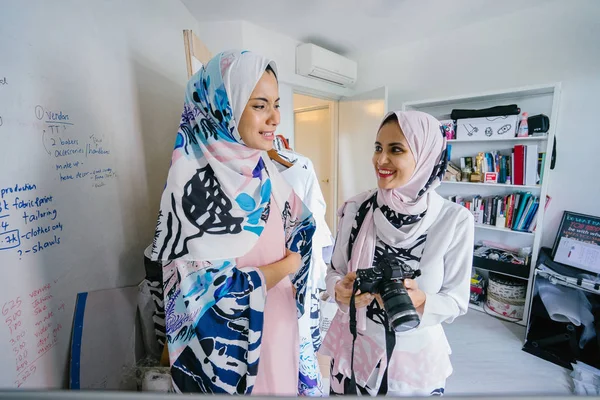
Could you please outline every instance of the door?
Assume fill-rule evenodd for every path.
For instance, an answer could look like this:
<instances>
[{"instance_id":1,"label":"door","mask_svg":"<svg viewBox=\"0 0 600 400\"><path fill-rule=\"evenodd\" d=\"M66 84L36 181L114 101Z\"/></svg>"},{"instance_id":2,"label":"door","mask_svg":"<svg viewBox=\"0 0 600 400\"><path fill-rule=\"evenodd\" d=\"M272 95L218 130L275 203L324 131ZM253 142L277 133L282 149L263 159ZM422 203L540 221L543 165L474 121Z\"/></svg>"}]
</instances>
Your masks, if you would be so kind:
<instances>
[{"instance_id":1,"label":"door","mask_svg":"<svg viewBox=\"0 0 600 400\"><path fill-rule=\"evenodd\" d=\"M333 174L334 166L332 159L334 152L334 147L331 115L332 113L329 105L319 106L301 109L294 112L294 130L295 150L299 153L307 157L312 161L319 184L324 198L327 205L325 219L330 229L334 228L334 218L336 210L333 206L334 202L332 184L334 180Z\"/></svg>"},{"instance_id":2,"label":"door","mask_svg":"<svg viewBox=\"0 0 600 400\"><path fill-rule=\"evenodd\" d=\"M338 207L350 198L362 192L376 187L376 178L372 162L373 149L376 135L380 123L387 112L387 87L382 87L371 91L339 100L338 145L338 177L337 182L338 188L337 203Z\"/></svg>"}]
</instances>

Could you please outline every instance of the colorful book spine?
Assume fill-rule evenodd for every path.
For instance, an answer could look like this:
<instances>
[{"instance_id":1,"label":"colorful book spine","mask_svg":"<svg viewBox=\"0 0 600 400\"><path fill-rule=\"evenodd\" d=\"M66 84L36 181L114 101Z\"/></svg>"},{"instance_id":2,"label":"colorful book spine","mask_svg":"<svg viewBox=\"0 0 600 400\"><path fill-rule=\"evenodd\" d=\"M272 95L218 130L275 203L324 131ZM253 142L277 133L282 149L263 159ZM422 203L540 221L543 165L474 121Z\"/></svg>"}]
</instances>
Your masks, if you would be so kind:
<instances>
[{"instance_id":1,"label":"colorful book spine","mask_svg":"<svg viewBox=\"0 0 600 400\"><path fill-rule=\"evenodd\" d=\"M535 231L537 227L537 223L538 215L540 214L539 209L538 211L531 221L529 230L530 232L534 232ZM544 212L548 209L550 202L551 204L552 197L550 196L546 195L546 200L543 212Z\"/></svg>"},{"instance_id":2,"label":"colorful book spine","mask_svg":"<svg viewBox=\"0 0 600 400\"><path fill-rule=\"evenodd\" d=\"M518 185L525 185L525 145L515 145L514 148L514 167L513 171L514 175L512 178L513 180L513 184Z\"/></svg>"},{"instance_id":3,"label":"colorful book spine","mask_svg":"<svg viewBox=\"0 0 600 400\"><path fill-rule=\"evenodd\" d=\"M514 219L512 229L515 230L517 229L523 213L527 205L527 203L529 199L530 196L531 198L531 193L523 193L520 198L519 203L518 210Z\"/></svg>"},{"instance_id":4,"label":"colorful book spine","mask_svg":"<svg viewBox=\"0 0 600 400\"><path fill-rule=\"evenodd\" d=\"M527 219L528 218L534 203L534 199L533 197L529 197L523 209L523 212L520 217L516 225L516 230L521 231L523 230Z\"/></svg>"},{"instance_id":5,"label":"colorful book spine","mask_svg":"<svg viewBox=\"0 0 600 400\"><path fill-rule=\"evenodd\" d=\"M498 196L482 198L479 194L468 200L458 196L449 196L448 200L456 203L468 209L474 216L476 224L481 224L511 229L516 231L529 232L535 231L539 211L540 199L527 192L518 192L505 196ZM546 209L550 201L550 197L546 196Z\"/></svg>"},{"instance_id":6,"label":"colorful book spine","mask_svg":"<svg viewBox=\"0 0 600 400\"><path fill-rule=\"evenodd\" d=\"M512 216L512 210L511 208L513 200L513 195L509 195L506 199L506 216L505 227L510 229L510 225Z\"/></svg>"},{"instance_id":7,"label":"colorful book spine","mask_svg":"<svg viewBox=\"0 0 600 400\"><path fill-rule=\"evenodd\" d=\"M523 229L525 231L529 231L532 222L536 215L539 207L539 198L536 198L531 211L527 217Z\"/></svg>"}]
</instances>

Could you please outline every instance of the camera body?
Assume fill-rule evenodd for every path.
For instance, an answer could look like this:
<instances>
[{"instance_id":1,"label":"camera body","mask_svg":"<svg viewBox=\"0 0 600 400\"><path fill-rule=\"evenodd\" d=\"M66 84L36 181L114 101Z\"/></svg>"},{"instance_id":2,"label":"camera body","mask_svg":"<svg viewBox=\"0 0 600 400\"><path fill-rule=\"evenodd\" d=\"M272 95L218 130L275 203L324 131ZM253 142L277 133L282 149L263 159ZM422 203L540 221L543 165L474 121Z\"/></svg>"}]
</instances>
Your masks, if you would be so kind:
<instances>
[{"instance_id":1,"label":"camera body","mask_svg":"<svg viewBox=\"0 0 600 400\"><path fill-rule=\"evenodd\" d=\"M382 258L378 264L371 268L365 269L359 269L356 271L358 284L358 289L363 293L380 293L379 287L382 282L391 280L401 282L407 279L414 279L420 275L420 270L413 270L404 262L392 256L389 255Z\"/></svg>"},{"instance_id":2,"label":"camera body","mask_svg":"<svg viewBox=\"0 0 600 400\"><path fill-rule=\"evenodd\" d=\"M404 279L414 279L422 274L420 270L414 270L401 260L390 254L388 254L380 259L378 263L371 268L356 270L356 285L357 289L364 293L380 294L384 303L384 307L388 317L390 327L397 332L401 332L416 328L420 323L420 319L403 283Z\"/></svg>"}]
</instances>

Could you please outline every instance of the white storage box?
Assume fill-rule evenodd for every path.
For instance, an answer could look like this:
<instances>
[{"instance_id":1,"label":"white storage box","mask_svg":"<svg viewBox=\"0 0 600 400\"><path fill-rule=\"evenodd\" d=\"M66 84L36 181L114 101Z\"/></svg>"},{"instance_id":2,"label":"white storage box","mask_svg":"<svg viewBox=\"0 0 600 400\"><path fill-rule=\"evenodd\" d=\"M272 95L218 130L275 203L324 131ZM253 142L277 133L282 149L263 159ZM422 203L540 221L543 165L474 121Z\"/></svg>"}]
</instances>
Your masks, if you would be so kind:
<instances>
[{"instance_id":1,"label":"white storage box","mask_svg":"<svg viewBox=\"0 0 600 400\"><path fill-rule=\"evenodd\" d=\"M518 115L510 115L508 116L485 117L479 118L461 119L457 120L457 128L456 132L458 140L479 140L488 138L492 139L509 138L515 137L518 123Z\"/></svg>"}]
</instances>

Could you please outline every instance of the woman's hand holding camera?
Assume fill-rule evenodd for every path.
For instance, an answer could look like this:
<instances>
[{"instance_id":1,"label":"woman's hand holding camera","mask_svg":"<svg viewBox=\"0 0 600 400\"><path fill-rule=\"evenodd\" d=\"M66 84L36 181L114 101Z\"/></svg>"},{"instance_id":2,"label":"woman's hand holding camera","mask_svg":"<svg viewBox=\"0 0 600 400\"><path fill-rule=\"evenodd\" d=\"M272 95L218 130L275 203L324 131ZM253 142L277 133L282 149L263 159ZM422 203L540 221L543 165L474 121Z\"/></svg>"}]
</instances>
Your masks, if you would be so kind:
<instances>
[{"instance_id":1,"label":"woman's hand holding camera","mask_svg":"<svg viewBox=\"0 0 600 400\"><path fill-rule=\"evenodd\" d=\"M336 283L335 290L336 301L345 305L349 305L353 289L354 282L356 279L356 272L349 272L344 278ZM420 289L416 280L410 279L405 279L403 282L409 296L417 312L422 314L426 300L426 294ZM383 306L383 302L379 294L361 293L358 290L355 297L355 304L357 309L368 305L376 298L382 308Z\"/></svg>"},{"instance_id":2,"label":"woman's hand holding camera","mask_svg":"<svg viewBox=\"0 0 600 400\"><path fill-rule=\"evenodd\" d=\"M410 279L404 279L404 285L411 300L415 308L419 313L423 314L424 307L426 300L426 294L420 289L416 280Z\"/></svg>"},{"instance_id":3,"label":"woman's hand holding camera","mask_svg":"<svg viewBox=\"0 0 600 400\"><path fill-rule=\"evenodd\" d=\"M352 294L354 282L356 279L356 272L349 272L344 278L336 283L335 288L335 297L336 301L340 303L345 305L349 305ZM371 303L374 299L374 295L370 293L366 293L360 294L360 291L357 291L355 298L355 305L357 309L364 307Z\"/></svg>"}]
</instances>

